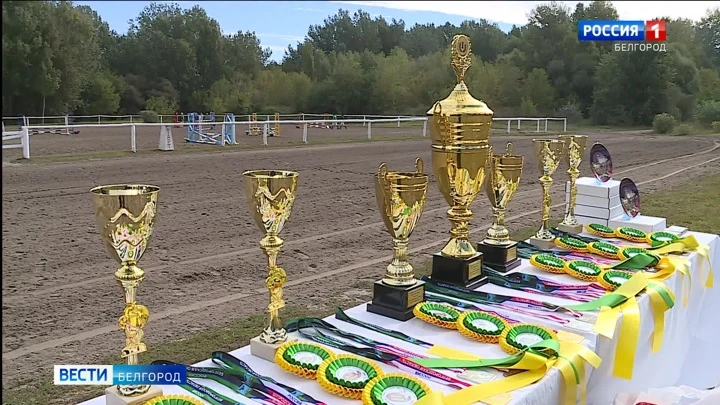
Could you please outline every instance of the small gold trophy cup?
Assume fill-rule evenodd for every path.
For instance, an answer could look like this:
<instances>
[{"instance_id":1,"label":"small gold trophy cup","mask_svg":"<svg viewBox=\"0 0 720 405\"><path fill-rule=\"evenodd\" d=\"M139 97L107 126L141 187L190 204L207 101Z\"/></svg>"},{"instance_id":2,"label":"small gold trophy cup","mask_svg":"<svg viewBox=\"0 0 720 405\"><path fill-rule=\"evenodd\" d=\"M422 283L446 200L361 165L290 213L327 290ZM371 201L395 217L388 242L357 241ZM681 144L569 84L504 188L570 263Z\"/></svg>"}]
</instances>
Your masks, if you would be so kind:
<instances>
[{"instance_id":1,"label":"small gold trophy cup","mask_svg":"<svg viewBox=\"0 0 720 405\"><path fill-rule=\"evenodd\" d=\"M513 197L519 185L523 166L523 156L512 155L512 144L508 143L505 155L493 155L490 159L485 189L491 205L494 217L493 225L488 229L486 238L478 244L477 250L483 253L484 263L500 273L505 273L519 266L522 262L517 257L517 242L510 240L508 229L504 226L505 212L508 204Z\"/></svg>"},{"instance_id":2,"label":"small gold trophy cup","mask_svg":"<svg viewBox=\"0 0 720 405\"><path fill-rule=\"evenodd\" d=\"M539 179L541 183L543 191L542 210L542 223L540 228L534 237L530 238L530 244L542 249L550 249L554 247L554 235L549 231L550 208L551 204L550 187L553 181L551 176L554 174L561 160L565 141L561 140L544 139L533 139L536 155L538 159L538 166L542 175Z\"/></svg>"},{"instance_id":3,"label":"small gold trophy cup","mask_svg":"<svg viewBox=\"0 0 720 405\"><path fill-rule=\"evenodd\" d=\"M431 279L471 288L475 288L487 282L487 278L482 272L482 253L478 253L468 238L469 234L468 225L473 216L469 207L482 188L485 178L487 161L491 153L491 148L488 144L491 128L493 112L485 103L472 97L464 81L465 73L471 64L472 58L469 38L464 35L455 35L451 45L451 64L456 74L457 84L447 98L438 102L427 112L432 141L432 152L433 172L439 188L450 207L448 217L452 224L451 238L441 251L433 255L432 272Z\"/></svg>"},{"instance_id":4,"label":"small gold trophy cup","mask_svg":"<svg viewBox=\"0 0 720 405\"><path fill-rule=\"evenodd\" d=\"M265 282L270 294L270 303L268 307L269 317L268 325L259 336L251 339L251 354L274 363L276 349L287 340L287 335L279 316L279 310L285 306L283 298L283 286L286 281L286 272L277 265L277 257L284 243L279 235L290 215L295 198L298 178L298 172L275 170L255 170L244 172L245 186L245 191L250 210L258 227L266 234L260 242L260 246L268 258L268 266L269 272Z\"/></svg>"},{"instance_id":5,"label":"small gold trophy cup","mask_svg":"<svg viewBox=\"0 0 720 405\"><path fill-rule=\"evenodd\" d=\"M147 185L109 185L96 187L91 190L96 222L103 241L109 253L121 266L114 274L115 278L122 287L125 294L125 308L118 322L119 328L125 331L125 345L121 352L121 357L126 359L128 365L138 365L138 354L147 351L146 344L142 342L144 334L143 329L149 318L149 310L144 306L136 303L136 293L146 273L136 265L147 249L155 222L159 187ZM106 389L106 404L111 405L133 405L142 404L151 399L162 395L162 391L156 387L148 385L118 385Z\"/></svg>"},{"instance_id":6,"label":"small gold trophy cup","mask_svg":"<svg viewBox=\"0 0 720 405\"><path fill-rule=\"evenodd\" d=\"M577 188L576 181L580 173L579 167L582 161L582 155L584 154L587 144L587 136L581 135L560 135L558 138L564 141L564 147L563 156L568 166L567 175L568 173L570 187L569 198L564 219L558 226L558 229L564 232L575 234L581 233L583 228L574 215L577 196Z\"/></svg>"},{"instance_id":7,"label":"small gold trophy cup","mask_svg":"<svg viewBox=\"0 0 720 405\"><path fill-rule=\"evenodd\" d=\"M408 246L409 238L418 223L423 211L428 187L428 175L424 173L422 160L418 158L415 163L416 172L388 172L385 162L381 164L375 178L376 197L379 210L387 231L392 236L394 253L392 262L387 266L385 278L374 283L372 302L367 305L367 311L398 320L406 321L414 317L413 307L424 300L424 282L416 279L412 265L408 261Z\"/></svg>"}]
</instances>

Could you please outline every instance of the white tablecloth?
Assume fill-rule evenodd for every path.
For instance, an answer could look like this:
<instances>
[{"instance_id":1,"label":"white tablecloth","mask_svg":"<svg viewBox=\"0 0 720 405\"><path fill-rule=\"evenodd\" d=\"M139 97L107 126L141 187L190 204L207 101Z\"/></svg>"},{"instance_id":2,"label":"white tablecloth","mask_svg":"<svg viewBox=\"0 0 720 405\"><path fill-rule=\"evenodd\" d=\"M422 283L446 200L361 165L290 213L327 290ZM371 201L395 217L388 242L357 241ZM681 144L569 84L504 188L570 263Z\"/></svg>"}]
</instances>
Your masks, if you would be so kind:
<instances>
[{"instance_id":1,"label":"white tablecloth","mask_svg":"<svg viewBox=\"0 0 720 405\"><path fill-rule=\"evenodd\" d=\"M658 353L651 353L650 344L653 322L647 296L643 294L638 300L641 316L641 329L632 381L611 376L617 338L610 340L591 331L591 326L585 325L585 330L577 329L578 323L574 323L569 327L525 317L513 312L496 311L517 320L544 324L555 329L561 329L584 336L583 344L596 352L603 360L601 368L591 371L588 366L588 405L609 405L617 393L646 391L649 387L662 387L683 384L698 388L710 388L720 383L720 348L714 341L720 334L720 324L717 313L720 309L720 285L711 290L704 287L707 262L703 263L698 254L692 253L686 257L692 262L692 283L689 307L682 307L681 275L675 274L664 282L676 295L676 306L666 313L663 347ZM497 358L507 356L497 345L476 343L456 332L429 325L417 319L401 322L366 312L364 304L345 311L352 317L402 332L428 342L454 348L486 358ZM251 355L248 345L230 353L245 362L257 372L294 387L330 405L357 404L358 402L337 397L324 392L316 382L286 373L273 364ZM560 373L552 368L548 375L537 383L511 393L513 405L546 405L557 404L562 391ZM332 316L325 319L344 330L396 345L419 354L426 352L422 348L339 321ZM558 304L576 304L577 302L511 290L488 284L478 288L482 291L525 297ZM699 242L710 246L714 269L720 269L720 240L717 235L694 233ZM578 285L578 280L565 275L548 274L533 267L523 259L523 264L515 270ZM244 398L211 381L203 380L203 384L244 404L256 403ZM189 394L183 389L173 386L162 386L164 393ZM83 403L83 405L105 405L104 396ZM431 389L450 393L452 389L429 382ZM381 365L386 372L398 372L393 366ZM211 360L205 360L195 366L213 366ZM295 332L290 338L300 338Z\"/></svg>"}]
</instances>

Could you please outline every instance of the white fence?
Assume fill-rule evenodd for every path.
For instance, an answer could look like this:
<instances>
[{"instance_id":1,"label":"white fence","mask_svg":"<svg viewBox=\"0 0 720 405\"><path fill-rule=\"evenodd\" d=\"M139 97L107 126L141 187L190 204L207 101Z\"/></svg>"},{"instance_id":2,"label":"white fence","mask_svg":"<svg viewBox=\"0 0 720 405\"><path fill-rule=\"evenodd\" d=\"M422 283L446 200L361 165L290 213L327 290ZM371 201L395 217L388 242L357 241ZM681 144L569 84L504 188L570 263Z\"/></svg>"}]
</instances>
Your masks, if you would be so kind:
<instances>
[{"instance_id":1,"label":"white fence","mask_svg":"<svg viewBox=\"0 0 720 405\"><path fill-rule=\"evenodd\" d=\"M29 132L28 127L24 127L19 131L2 131L2 140L3 142L2 149L9 149L22 148L23 159L29 159L30 155ZM20 143L5 144L6 141L14 140L19 138Z\"/></svg>"},{"instance_id":2,"label":"white fence","mask_svg":"<svg viewBox=\"0 0 720 405\"><path fill-rule=\"evenodd\" d=\"M360 118L330 120L324 119L280 120L274 120L274 116L264 116L272 119L260 120L236 121L231 125L240 126L247 125L249 129L256 125L263 125L262 138L263 145L268 145L269 125L284 124L303 125L302 142L308 143L308 127L314 124L328 124L332 125L343 124L361 124L367 128L367 139L372 140L373 124L390 123L396 123L399 128L403 122L423 122L422 136L427 137L427 117L398 116L374 118L378 116L365 115ZM23 148L23 157L28 158L30 153L29 138L32 134L48 132L42 130L60 130L88 128L114 128L125 127L130 129L130 148L131 152L137 152L136 127L158 127L169 126L169 122L152 123L130 122L126 123L115 123L59 125L35 125L23 126L19 132L3 132L3 140L22 139L20 144L3 145L3 149L10 148ZM523 122L535 122L535 133L548 132L548 121L561 121L563 126L563 132L567 132L567 118L541 118L513 117L511 118L492 118L496 122L507 122L506 133L511 133L512 126L515 122L519 131ZM303 118L319 116L326 118L326 114L293 114L293 116L299 115ZM178 122L171 125L178 127L184 127L198 123ZM47 118L64 119L64 116L46 117ZM99 116L103 117L120 117L118 116ZM216 123L222 125L222 121Z\"/></svg>"}]
</instances>

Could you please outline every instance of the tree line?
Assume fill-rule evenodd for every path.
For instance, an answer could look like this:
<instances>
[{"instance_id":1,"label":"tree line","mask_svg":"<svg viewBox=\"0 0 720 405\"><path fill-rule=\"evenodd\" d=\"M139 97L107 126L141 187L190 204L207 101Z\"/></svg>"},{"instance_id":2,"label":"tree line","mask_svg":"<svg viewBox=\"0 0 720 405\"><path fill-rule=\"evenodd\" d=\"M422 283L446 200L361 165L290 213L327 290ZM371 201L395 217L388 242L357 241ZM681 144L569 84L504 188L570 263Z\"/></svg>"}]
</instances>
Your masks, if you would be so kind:
<instances>
[{"instance_id":1,"label":"tree line","mask_svg":"<svg viewBox=\"0 0 720 405\"><path fill-rule=\"evenodd\" d=\"M597 1L571 9L555 1L537 6L530 14L528 23L506 33L484 19L467 20L459 25L417 24L409 27L401 20L372 17L362 10L352 14L342 9L319 25L310 26L304 41L288 47L280 64L270 60L271 53L251 31L224 35L218 23L198 5L184 11L178 4L150 4L130 23L127 34L118 34L89 7L61 1L7 1L2 3L2 115L135 114L144 109L161 114L195 111L249 113L424 114L436 100L446 97L456 80L449 64L449 43L456 33L469 35L475 60L465 79L472 95L487 102L497 115L560 115L572 120L589 119L598 124L649 124L657 113L667 113L679 120L720 121L720 9L709 10L700 21L667 18L667 52L618 52L611 43L578 42L577 21L587 19L618 20L618 13L610 2Z\"/></svg>"}]
</instances>

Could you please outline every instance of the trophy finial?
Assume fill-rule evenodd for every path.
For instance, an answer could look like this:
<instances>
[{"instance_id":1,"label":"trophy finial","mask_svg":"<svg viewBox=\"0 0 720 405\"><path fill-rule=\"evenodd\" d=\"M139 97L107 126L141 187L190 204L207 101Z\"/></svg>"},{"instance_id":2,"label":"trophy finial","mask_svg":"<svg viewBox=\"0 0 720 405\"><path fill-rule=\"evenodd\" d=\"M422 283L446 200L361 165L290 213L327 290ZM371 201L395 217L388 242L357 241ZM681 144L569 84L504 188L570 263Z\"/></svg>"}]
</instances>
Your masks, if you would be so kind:
<instances>
[{"instance_id":1,"label":"trophy finial","mask_svg":"<svg viewBox=\"0 0 720 405\"><path fill-rule=\"evenodd\" d=\"M472 64L471 43L468 36L460 34L454 36L451 45L451 64L456 75L458 84L464 82L464 77L466 72Z\"/></svg>"},{"instance_id":2,"label":"trophy finial","mask_svg":"<svg viewBox=\"0 0 720 405\"><path fill-rule=\"evenodd\" d=\"M506 146L506 155L512 155L513 150L513 146L511 142L508 142Z\"/></svg>"},{"instance_id":3,"label":"trophy finial","mask_svg":"<svg viewBox=\"0 0 720 405\"><path fill-rule=\"evenodd\" d=\"M379 167L377 173L378 177L383 178L384 178L387 173L388 172L386 163L384 162L382 162Z\"/></svg>"},{"instance_id":4,"label":"trophy finial","mask_svg":"<svg viewBox=\"0 0 720 405\"><path fill-rule=\"evenodd\" d=\"M416 172L422 174L424 173L424 163L422 159L418 157L415 162Z\"/></svg>"}]
</instances>

